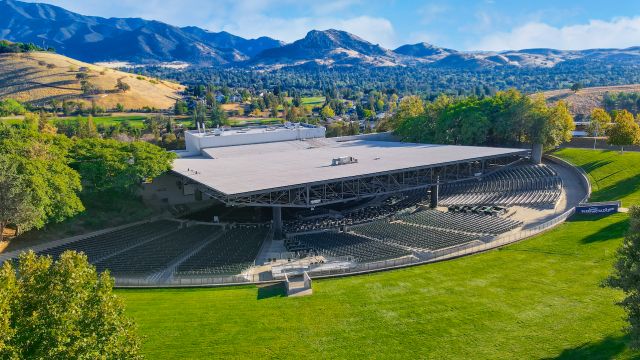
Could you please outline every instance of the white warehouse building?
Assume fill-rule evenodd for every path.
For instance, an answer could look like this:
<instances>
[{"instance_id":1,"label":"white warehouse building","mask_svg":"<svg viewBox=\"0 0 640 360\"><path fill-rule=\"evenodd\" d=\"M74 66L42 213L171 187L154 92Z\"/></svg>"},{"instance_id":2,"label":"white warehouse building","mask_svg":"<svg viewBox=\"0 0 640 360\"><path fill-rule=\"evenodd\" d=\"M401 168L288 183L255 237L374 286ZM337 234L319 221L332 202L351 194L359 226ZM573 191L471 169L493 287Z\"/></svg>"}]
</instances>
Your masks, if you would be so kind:
<instances>
[{"instance_id":1,"label":"white warehouse building","mask_svg":"<svg viewBox=\"0 0 640 360\"><path fill-rule=\"evenodd\" d=\"M311 125L302 123L288 123L278 126L266 126L250 127L234 129L226 129L222 128L193 130L185 132L186 151L178 153L182 157L197 156L202 154L202 149L242 145L266 143L299 140L303 140L315 138L324 138L326 130L324 127Z\"/></svg>"}]
</instances>

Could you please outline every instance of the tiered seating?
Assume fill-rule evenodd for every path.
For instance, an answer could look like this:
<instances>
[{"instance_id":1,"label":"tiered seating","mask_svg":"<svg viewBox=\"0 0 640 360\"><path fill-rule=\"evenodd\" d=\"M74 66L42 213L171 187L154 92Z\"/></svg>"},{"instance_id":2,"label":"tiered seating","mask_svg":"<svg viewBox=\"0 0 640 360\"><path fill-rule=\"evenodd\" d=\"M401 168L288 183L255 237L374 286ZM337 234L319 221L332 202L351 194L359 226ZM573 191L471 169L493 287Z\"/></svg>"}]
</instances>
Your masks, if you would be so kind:
<instances>
[{"instance_id":1,"label":"tiered seating","mask_svg":"<svg viewBox=\"0 0 640 360\"><path fill-rule=\"evenodd\" d=\"M533 206L547 206L555 204L561 196L562 182L553 169L544 165L526 165L503 169L478 180L471 180L442 186L439 202L442 206L459 205L482 205L486 204L508 206L518 205Z\"/></svg>"},{"instance_id":2,"label":"tiered seating","mask_svg":"<svg viewBox=\"0 0 640 360\"><path fill-rule=\"evenodd\" d=\"M320 233L295 236L294 238L287 240L286 245L289 251L307 249L312 253L328 256L352 256L356 261L363 262L369 262L397 258L411 254L411 252L397 247L353 234L340 232L324 232Z\"/></svg>"},{"instance_id":3,"label":"tiered seating","mask_svg":"<svg viewBox=\"0 0 640 360\"><path fill-rule=\"evenodd\" d=\"M177 269L176 274L183 275L239 274L253 263L258 254L260 248L269 230L267 227L256 225L247 225L245 226L239 226L226 232L221 236L214 239L197 252L180 264Z\"/></svg>"},{"instance_id":4,"label":"tiered seating","mask_svg":"<svg viewBox=\"0 0 640 360\"><path fill-rule=\"evenodd\" d=\"M304 219L288 221L284 222L283 229L285 233L290 233L307 232L328 229L333 229L345 226L360 224L388 217L403 209L413 206L425 199L426 192L423 190L409 192L396 197L392 197L377 205L366 206L352 210L347 210L343 211L343 218L337 218L333 215L324 217L316 217L312 219L304 220Z\"/></svg>"},{"instance_id":5,"label":"tiered seating","mask_svg":"<svg viewBox=\"0 0 640 360\"><path fill-rule=\"evenodd\" d=\"M299 220L285 221L283 224L283 231L286 233L293 233L304 232L327 229L332 228L337 228L343 226L347 223L346 219L336 219L331 217L329 218L319 218L304 220Z\"/></svg>"},{"instance_id":6,"label":"tiered seating","mask_svg":"<svg viewBox=\"0 0 640 360\"><path fill-rule=\"evenodd\" d=\"M168 234L130 249L117 255L96 263L96 268L100 271L109 269L113 275L128 276L134 276L149 275L164 269L173 261L185 255L190 250L203 243L216 233L222 229L216 226L197 225Z\"/></svg>"},{"instance_id":7,"label":"tiered seating","mask_svg":"<svg viewBox=\"0 0 640 360\"><path fill-rule=\"evenodd\" d=\"M399 216L398 219L404 222L433 227L447 229L462 231L471 233L488 234L495 235L510 231L520 226L521 222L494 216L460 213L443 212L435 210L426 210L409 215Z\"/></svg>"},{"instance_id":8,"label":"tiered seating","mask_svg":"<svg viewBox=\"0 0 640 360\"><path fill-rule=\"evenodd\" d=\"M365 225L359 226L353 229L354 233L381 240L387 243L395 244L418 250L436 250L466 244L479 239L480 235L472 235L440 230L423 228L418 226L399 223L392 223L385 221L377 221Z\"/></svg>"},{"instance_id":9,"label":"tiered seating","mask_svg":"<svg viewBox=\"0 0 640 360\"><path fill-rule=\"evenodd\" d=\"M178 223L173 221L161 220L137 225L82 239L42 251L40 254L49 255L56 258L65 251L72 250L83 252L87 255L89 262L95 262L116 253L164 234L170 234L178 230Z\"/></svg>"}]
</instances>

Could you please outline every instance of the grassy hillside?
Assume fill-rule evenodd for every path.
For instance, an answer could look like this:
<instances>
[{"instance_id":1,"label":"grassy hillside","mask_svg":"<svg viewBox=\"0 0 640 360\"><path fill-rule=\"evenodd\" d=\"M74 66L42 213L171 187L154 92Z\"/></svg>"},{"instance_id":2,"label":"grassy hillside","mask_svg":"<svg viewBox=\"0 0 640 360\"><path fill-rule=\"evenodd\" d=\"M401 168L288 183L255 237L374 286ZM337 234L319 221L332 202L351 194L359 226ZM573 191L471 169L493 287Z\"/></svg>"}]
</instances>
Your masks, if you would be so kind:
<instances>
[{"instance_id":1,"label":"grassy hillside","mask_svg":"<svg viewBox=\"0 0 640 360\"><path fill-rule=\"evenodd\" d=\"M144 351L150 359L190 358L381 358L458 358L523 359L536 358L591 359L634 358L640 355L627 350L623 331L623 311L613 303L621 298L621 292L599 286L601 281L610 273L616 250L627 227L627 215L618 214L607 217L576 217L556 229L535 238L489 252L446 262L363 276L314 281L314 295L304 298L284 298L280 289L248 287L213 289L141 290L117 291L127 303L129 313L139 324L141 333L146 336ZM629 166L635 155L583 150L562 150L559 155L584 166L595 181L593 199L621 198L626 202L635 202L640 195L635 187L628 188L627 184L640 176L640 168Z\"/></svg>"},{"instance_id":2,"label":"grassy hillside","mask_svg":"<svg viewBox=\"0 0 640 360\"><path fill-rule=\"evenodd\" d=\"M591 199L593 201L622 200L623 206L630 206L634 204L640 204L640 169L637 164L640 164L640 153L636 152L628 152L621 154L617 151L597 150L586 150L565 148L555 153L556 154L576 165L581 167L588 173L592 187L593 193Z\"/></svg>"},{"instance_id":3,"label":"grassy hillside","mask_svg":"<svg viewBox=\"0 0 640 360\"><path fill-rule=\"evenodd\" d=\"M99 105L109 109L113 108L119 103L124 105L126 109L140 109L146 106L161 109L169 108L175 103L175 99L179 97L177 92L184 90L182 86L171 82L158 80L84 63L61 55L44 52L31 52L16 54L0 54L0 98L14 98L23 102L31 102L37 104L43 104L53 99L61 100L65 99L82 101L90 104L93 99ZM80 83L76 76L81 68L89 69L87 80L99 88L113 92L86 97L82 93ZM118 79L131 86L130 90L123 93L114 91Z\"/></svg>"},{"instance_id":4,"label":"grassy hillside","mask_svg":"<svg viewBox=\"0 0 640 360\"><path fill-rule=\"evenodd\" d=\"M620 92L640 92L640 84L635 84L633 85L612 86L602 87L591 87L582 89L575 93L569 89L548 91L543 93L543 96L550 102L554 103L561 100L567 102L571 111L574 115L583 116L589 115L592 109L598 107L602 107L604 95L607 92L613 93Z\"/></svg>"}]
</instances>

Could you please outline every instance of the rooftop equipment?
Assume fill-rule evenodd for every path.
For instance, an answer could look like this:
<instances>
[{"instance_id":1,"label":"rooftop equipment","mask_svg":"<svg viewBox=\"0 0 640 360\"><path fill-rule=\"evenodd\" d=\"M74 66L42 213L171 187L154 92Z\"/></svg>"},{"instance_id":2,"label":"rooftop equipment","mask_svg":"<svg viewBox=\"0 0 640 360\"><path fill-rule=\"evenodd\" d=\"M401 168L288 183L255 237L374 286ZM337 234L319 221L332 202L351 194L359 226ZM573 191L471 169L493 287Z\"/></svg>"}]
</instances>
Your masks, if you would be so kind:
<instances>
[{"instance_id":1,"label":"rooftop equipment","mask_svg":"<svg viewBox=\"0 0 640 360\"><path fill-rule=\"evenodd\" d=\"M334 158L332 161L332 166L346 165L349 164L358 163L357 159L351 156L340 156L342 157Z\"/></svg>"}]
</instances>

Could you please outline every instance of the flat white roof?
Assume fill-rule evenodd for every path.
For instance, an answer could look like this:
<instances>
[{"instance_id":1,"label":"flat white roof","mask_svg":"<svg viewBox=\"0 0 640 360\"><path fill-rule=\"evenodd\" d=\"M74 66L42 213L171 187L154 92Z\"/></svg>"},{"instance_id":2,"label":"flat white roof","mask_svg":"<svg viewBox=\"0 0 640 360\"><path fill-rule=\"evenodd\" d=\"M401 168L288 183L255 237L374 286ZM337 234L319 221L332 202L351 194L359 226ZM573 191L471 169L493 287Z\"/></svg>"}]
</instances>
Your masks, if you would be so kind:
<instances>
[{"instance_id":1,"label":"flat white roof","mask_svg":"<svg viewBox=\"0 0 640 360\"><path fill-rule=\"evenodd\" d=\"M175 159L172 170L182 175L227 195L235 195L306 184L396 171L497 156L524 153L523 149L436 145L364 140L338 141L330 139L311 139L204 149L204 156ZM335 166L331 166L332 159L344 156L351 156L357 159L357 163Z\"/></svg>"},{"instance_id":2,"label":"flat white roof","mask_svg":"<svg viewBox=\"0 0 640 360\"><path fill-rule=\"evenodd\" d=\"M228 136L238 135L253 134L263 133L282 132L288 132L297 130L293 129L282 127L249 127L244 129L240 128L240 129L235 128L233 129L220 130L215 136L214 129L206 129L206 133L199 132L196 130L191 130L190 133L196 136L201 137Z\"/></svg>"},{"instance_id":3,"label":"flat white roof","mask_svg":"<svg viewBox=\"0 0 640 360\"><path fill-rule=\"evenodd\" d=\"M228 136L262 134L267 133L290 132L303 132L310 129L317 129L321 127L305 124L294 124L290 124L287 126L279 124L271 125L253 126L226 128L207 128L205 133L197 130L188 130L189 133L195 136L205 138L209 137Z\"/></svg>"}]
</instances>

